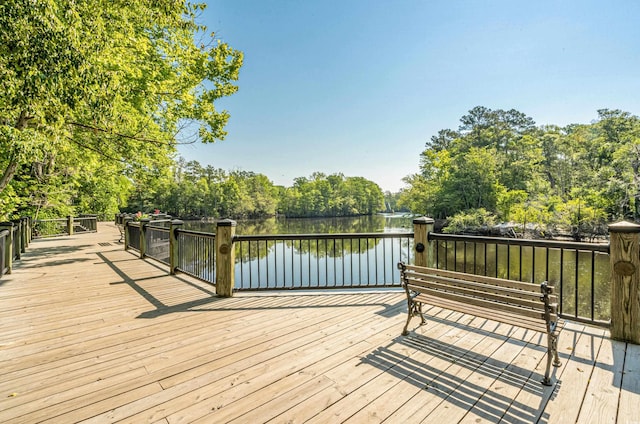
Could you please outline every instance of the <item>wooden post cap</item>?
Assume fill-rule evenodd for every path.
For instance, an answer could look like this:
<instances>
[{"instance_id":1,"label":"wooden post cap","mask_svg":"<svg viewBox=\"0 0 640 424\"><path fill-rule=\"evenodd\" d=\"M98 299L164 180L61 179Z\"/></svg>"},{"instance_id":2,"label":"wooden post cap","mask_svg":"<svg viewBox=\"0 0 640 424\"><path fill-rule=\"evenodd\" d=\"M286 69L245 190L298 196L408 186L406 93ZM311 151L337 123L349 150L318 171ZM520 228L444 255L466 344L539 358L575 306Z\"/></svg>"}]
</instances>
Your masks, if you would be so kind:
<instances>
[{"instance_id":1,"label":"wooden post cap","mask_svg":"<svg viewBox=\"0 0 640 424\"><path fill-rule=\"evenodd\" d=\"M610 232L623 233L631 233L640 232L640 225L627 221L620 221L609 225L608 228Z\"/></svg>"},{"instance_id":2,"label":"wooden post cap","mask_svg":"<svg viewBox=\"0 0 640 424\"><path fill-rule=\"evenodd\" d=\"M228 226L233 227L237 226L237 222L233 220L229 219L222 219L224 220L217 221L216 225L219 226L223 227L227 227Z\"/></svg>"}]
</instances>

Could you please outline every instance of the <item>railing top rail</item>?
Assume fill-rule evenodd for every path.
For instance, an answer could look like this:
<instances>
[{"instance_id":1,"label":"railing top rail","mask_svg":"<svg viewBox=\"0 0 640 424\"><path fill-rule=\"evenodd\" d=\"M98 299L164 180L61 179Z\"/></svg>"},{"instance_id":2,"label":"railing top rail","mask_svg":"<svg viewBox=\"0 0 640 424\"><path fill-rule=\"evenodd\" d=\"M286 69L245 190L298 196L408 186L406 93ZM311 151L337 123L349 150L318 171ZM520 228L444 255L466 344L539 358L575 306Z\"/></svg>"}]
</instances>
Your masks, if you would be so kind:
<instances>
[{"instance_id":1,"label":"railing top rail","mask_svg":"<svg viewBox=\"0 0 640 424\"><path fill-rule=\"evenodd\" d=\"M201 231L193 230L189 230L180 228L175 231L178 233L182 233L191 235L195 235L207 237L215 238L215 233Z\"/></svg>"},{"instance_id":2,"label":"railing top rail","mask_svg":"<svg viewBox=\"0 0 640 424\"><path fill-rule=\"evenodd\" d=\"M170 228L165 227L153 226L149 225L151 226L147 226L148 230L163 232L170 232Z\"/></svg>"},{"instance_id":3,"label":"railing top rail","mask_svg":"<svg viewBox=\"0 0 640 424\"><path fill-rule=\"evenodd\" d=\"M472 242L479 242L491 244L502 244L551 248L590 251L609 253L609 244L602 244L575 242L541 240L521 239L497 237L471 236L437 233L429 232L429 239L438 240L450 240Z\"/></svg>"},{"instance_id":4,"label":"railing top rail","mask_svg":"<svg viewBox=\"0 0 640 424\"><path fill-rule=\"evenodd\" d=\"M67 222L67 218L52 218L50 219L36 219L35 221L36 223L43 222Z\"/></svg>"},{"instance_id":5,"label":"railing top rail","mask_svg":"<svg viewBox=\"0 0 640 424\"><path fill-rule=\"evenodd\" d=\"M237 235L234 237L234 241L277 240L301 240L344 239L379 239L403 237L410 238L414 236L414 232L389 232L385 233L331 233L309 234L285 234L275 235L271 234L265 235Z\"/></svg>"}]
</instances>

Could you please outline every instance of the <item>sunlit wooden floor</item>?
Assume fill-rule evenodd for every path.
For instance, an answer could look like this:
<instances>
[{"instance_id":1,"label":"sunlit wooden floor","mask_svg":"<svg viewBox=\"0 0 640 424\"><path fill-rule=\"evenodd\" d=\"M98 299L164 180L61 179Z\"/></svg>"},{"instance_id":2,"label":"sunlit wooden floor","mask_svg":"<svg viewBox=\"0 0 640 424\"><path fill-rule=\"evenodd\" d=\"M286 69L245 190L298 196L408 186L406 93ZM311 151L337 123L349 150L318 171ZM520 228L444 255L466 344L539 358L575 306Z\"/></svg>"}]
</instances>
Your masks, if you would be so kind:
<instances>
[{"instance_id":1,"label":"sunlit wooden floor","mask_svg":"<svg viewBox=\"0 0 640 424\"><path fill-rule=\"evenodd\" d=\"M560 353L563 365L555 371L556 386L548 388L538 383L544 371L543 335L435 308L428 311L431 319L406 337L399 336L405 319L404 295L398 291L239 294L232 298L216 298L213 287L184 276L169 277L164 266L124 251L115 226L101 222L98 233L33 242L12 274L0 278L0 423L72 422L245 423L341 422L436 423L470 422L549 423L640 423L640 346L611 341L604 330L570 323L560 336Z\"/></svg>"}]
</instances>

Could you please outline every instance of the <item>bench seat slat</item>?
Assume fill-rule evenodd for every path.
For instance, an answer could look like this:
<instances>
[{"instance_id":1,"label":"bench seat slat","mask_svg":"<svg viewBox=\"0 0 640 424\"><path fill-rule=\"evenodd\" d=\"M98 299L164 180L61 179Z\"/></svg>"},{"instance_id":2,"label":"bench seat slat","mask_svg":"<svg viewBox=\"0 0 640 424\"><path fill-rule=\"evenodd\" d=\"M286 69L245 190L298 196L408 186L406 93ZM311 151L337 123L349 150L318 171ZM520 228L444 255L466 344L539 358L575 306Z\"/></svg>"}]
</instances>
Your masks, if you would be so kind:
<instances>
[{"instance_id":1,"label":"bench seat slat","mask_svg":"<svg viewBox=\"0 0 640 424\"><path fill-rule=\"evenodd\" d=\"M477 298L445 291L434 289L427 287L413 287L409 285L409 290L415 289L428 297L430 296L447 299L454 301L471 304L489 309L493 308L494 309L521 315L526 316L530 318L537 319L544 321L543 311L527 308L512 304L501 303L487 299Z\"/></svg>"},{"instance_id":2,"label":"bench seat slat","mask_svg":"<svg viewBox=\"0 0 640 424\"><path fill-rule=\"evenodd\" d=\"M423 279L416 279L408 274L407 280L410 285L418 287L425 287L432 288L463 295L523 306L532 309L544 312L544 304L540 300L542 293L525 293L521 290L517 290L504 288L499 288L482 284L476 284L448 278L443 280L438 277Z\"/></svg>"},{"instance_id":3,"label":"bench seat slat","mask_svg":"<svg viewBox=\"0 0 640 424\"><path fill-rule=\"evenodd\" d=\"M407 276L412 271L422 274L427 274L453 278L505 287L518 289L533 292L539 291L539 284L511 280L485 276L472 274L468 274L459 272L426 267L422 267L413 265L406 265Z\"/></svg>"},{"instance_id":4,"label":"bench seat slat","mask_svg":"<svg viewBox=\"0 0 640 424\"><path fill-rule=\"evenodd\" d=\"M537 291L525 290L519 288L507 287L480 282L470 281L466 279L454 278L445 276L431 275L426 278L422 274L407 272L407 278L415 281L426 280L432 282L439 282L445 285L450 286L470 288L491 293L502 293L508 296L520 299L527 299L536 303L536 304L540 304L540 298L542 294L539 285L535 285Z\"/></svg>"},{"instance_id":5,"label":"bench seat slat","mask_svg":"<svg viewBox=\"0 0 640 424\"><path fill-rule=\"evenodd\" d=\"M545 322L538 319L531 319L518 314L514 314L507 312L455 301L447 299L429 297L422 295L416 298L416 300L429 305L440 307L446 309L468 314L487 319L507 324L515 325L524 328L544 333L547 331Z\"/></svg>"}]
</instances>

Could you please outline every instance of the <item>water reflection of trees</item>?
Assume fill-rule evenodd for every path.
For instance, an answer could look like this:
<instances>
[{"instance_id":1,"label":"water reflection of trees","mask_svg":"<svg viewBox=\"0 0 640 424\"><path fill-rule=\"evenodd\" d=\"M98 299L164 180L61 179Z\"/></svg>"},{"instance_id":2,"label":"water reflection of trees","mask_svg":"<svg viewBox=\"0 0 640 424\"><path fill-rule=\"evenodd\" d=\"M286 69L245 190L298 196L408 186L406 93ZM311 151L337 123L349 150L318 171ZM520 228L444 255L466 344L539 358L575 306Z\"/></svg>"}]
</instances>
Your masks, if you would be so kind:
<instances>
[{"instance_id":1,"label":"water reflection of trees","mask_svg":"<svg viewBox=\"0 0 640 424\"><path fill-rule=\"evenodd\" d=\"M412 217L370 216L330 218L304 218L298 219L276 218L256 220L239 220L235 232L241 238L234 243L236 259L236 274L252 282L243 281L240 285L257 286L256 281L265 279L274 284L295 284L290 280L294 274L300 278L310 279L309 275L339 275L344 280L335 284L355 284L346 282L350 278L356 278L356 284L366 275L381 275L390 272L382 270L395 270L395 261L410 260L412 237L408 231L412 226ZM181 247L181 257L184 262L180 267L209 281L214 280L213 265L214 246L194 247L191 240ZM214 233L216 223L191 222L184 223L184 229ZM390 232L407 232L404 236L395 235L391 237L385 234L383 238L370 235ZM242 237L254 235L266 237L247 240ZM356 277L348 277L353 272ZM387 277L387 283L393 280ZM206 279L205 274L212 275Z\"/></svg>"},{"instance_id":2,"label":"water reflection of trees","mask_svg":"<svg viewBox=\"0 0 640 424\"><path fill-rule=\"evenodd\" d=\"M399 250L409 250L410 238L401 236L390 238L368 237L361 237L355 236L347 238L341 238L287 239L253 240L243 240L235 244L236 262L246 262L267 257L271 254L286 254L295 256L304 255L310 255L315 258L339 258L348 255L362 255L377 248Z\"/></svg>"}]
</instances>

